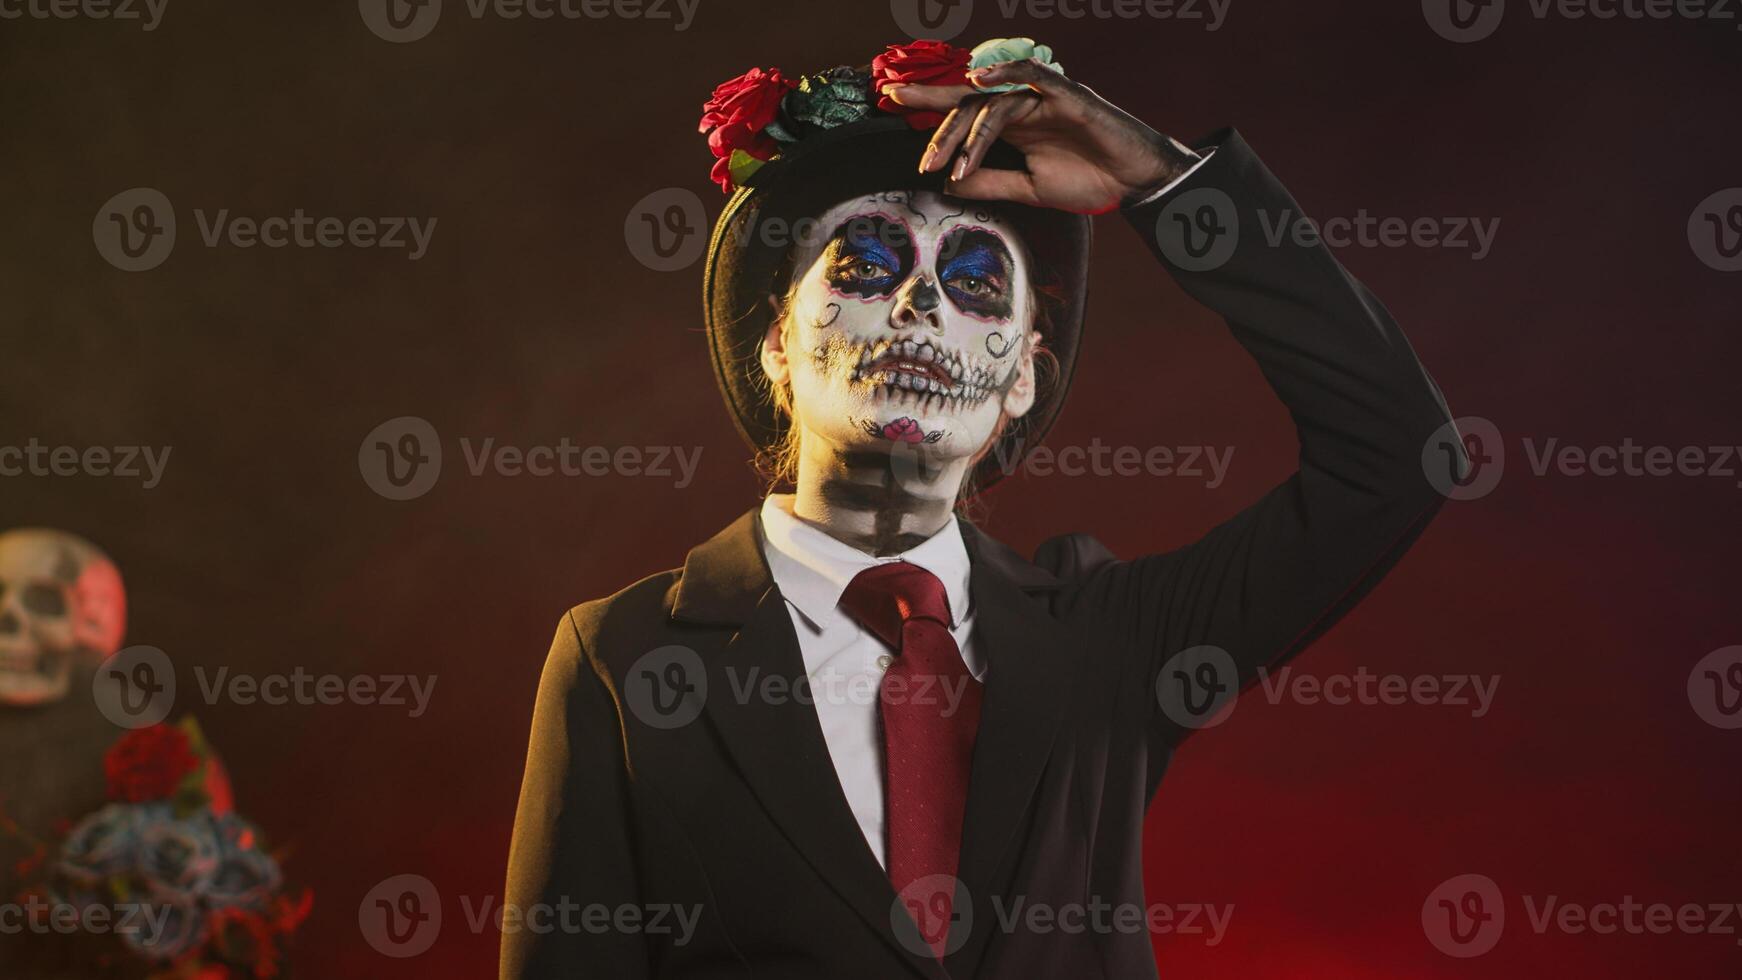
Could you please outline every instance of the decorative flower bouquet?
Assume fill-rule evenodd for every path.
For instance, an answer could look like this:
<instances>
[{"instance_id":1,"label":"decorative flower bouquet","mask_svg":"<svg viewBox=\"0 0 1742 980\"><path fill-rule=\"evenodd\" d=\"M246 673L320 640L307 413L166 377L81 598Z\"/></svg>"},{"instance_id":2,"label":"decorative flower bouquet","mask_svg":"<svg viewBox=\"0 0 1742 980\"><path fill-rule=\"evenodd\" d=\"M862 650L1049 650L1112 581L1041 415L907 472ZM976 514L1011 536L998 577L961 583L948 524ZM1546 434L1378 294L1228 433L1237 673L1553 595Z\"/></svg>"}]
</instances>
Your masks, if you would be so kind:
<instances>
[{"instance_id":1,"label":"decorative flower bouquet","mask_svg":"<svg viewBox=\"0 0 1742 980\"><path fill-rule=\"evenodd\" d=\"M1052 49L1029 38L1003 38L986 41L970 50L932 39L890 46L866 68L838 67L792 80L776 68L755 68L716 87L705 107L699 126L716 158L711 177L728 194L786 148L813 133L857 122L877 112L905 117L915 129L934 128L944 119L942 113L911 110L891 100L883 90L896 84L966 85L969 71L1011 61L1031 59L1062 74L1062 66L1053 61ZM1015 83L981 87L981 92L994 93L1020 88Z\"/></svg>"},{"instance_id":2,"label":"decorative flower bouquet","mask_svg":"<svg viewBox=\"0 0 1742 980\"><path fill-rule=\"evenodd\" d=\"M108 804L74 824L57 847L38 842L35 856L18 870L32 883L17 900L40 924L26 931L72 945L57 959L87 961L116 976L142 976L150 980L234 980L283 976L287 942L312 907L312 892L286 895L278 859L265 850L260 831L234 812L227 774L190 717L173 726L160 724L127 733L105 755ZM0 817L5 829L17 833L19 828Z\"/></svg>"}]
</instances>

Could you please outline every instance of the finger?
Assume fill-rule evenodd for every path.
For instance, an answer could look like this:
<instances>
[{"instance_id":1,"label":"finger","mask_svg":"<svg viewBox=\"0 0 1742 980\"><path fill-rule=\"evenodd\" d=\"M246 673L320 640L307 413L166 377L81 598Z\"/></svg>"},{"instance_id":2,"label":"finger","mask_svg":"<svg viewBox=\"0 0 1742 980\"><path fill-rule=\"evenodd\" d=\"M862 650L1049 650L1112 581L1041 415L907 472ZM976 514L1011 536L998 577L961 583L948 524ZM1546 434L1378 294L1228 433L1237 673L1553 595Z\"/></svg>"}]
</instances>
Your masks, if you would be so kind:
<instances>
[{"instance_id":1,"label":"finger","mask_svg":"<svg viewBox=\"0 0 1742 980\"><path fill-rule=\"evenodd\" d=\"M962 179L972 174L980 165L991 146L1010 122L1039 102L1038 96L1023 92L1002 94L994 97L981 111L974 121L956 164L954 179Z\"/></svg>"},{"instance_id":2,"label":"finger","mask_svg":"<svg viewBox=\"0 0 1742 980\"><path fill-rule=\"evenodd\" d=\"M993 97L983 94L972 94L963 98L947 115L934 133L920 166L920 172L925 173L943 169L954 156L958 148L965 139L973 122L980 110Z\"/></svg>"},{"instance_id":3,"label":"finger","mask_svg":"<svg viewBox=\"0 0 1742 980\"><path fill-rule=\"evenodd\" d=\"M1022 171L998 169L984 169L975 171L964 179L947 182L946 193L957 197L984 200L1003 200L1039 207L1038 195L1034 186L1032 175Z\"/></svg>"},{"instance_id":4,"label":"finger","mask_svg":"<svg viewBox=\"0 0 1742 980\"><path fill-rule=\"evenodd\" d=\"M960 102L965 96L980 94L977 89L966 85L937 86L916 84L888 85L880 90L897 104L910 109L946 112Z\"/></svg>"},{"instance_id":5,"label":"finger","mask_svg":"<svg viewBox=\"0 0 1742 980\"><path fill-rule=\"evenodd\" d=\"M1073 83L1060 72L1047 68L1037 60L1031 58L1018 61L1002 62L971 71L967 74L970 83L980 87L1011 83L1026 85L1044 94L1053 95L1063 95L1072 91Z\"/></svg>"}]
</instances>

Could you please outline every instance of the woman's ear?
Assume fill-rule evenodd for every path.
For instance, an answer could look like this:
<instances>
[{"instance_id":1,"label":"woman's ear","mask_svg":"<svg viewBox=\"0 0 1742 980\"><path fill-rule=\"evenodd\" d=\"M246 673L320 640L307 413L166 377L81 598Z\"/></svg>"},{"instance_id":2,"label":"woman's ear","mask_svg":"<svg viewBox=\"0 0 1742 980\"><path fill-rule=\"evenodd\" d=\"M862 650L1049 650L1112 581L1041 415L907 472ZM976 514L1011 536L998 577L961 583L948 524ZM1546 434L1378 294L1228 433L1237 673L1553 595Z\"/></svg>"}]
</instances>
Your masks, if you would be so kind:
<instances>
[{"instance_id":1,"label":"woman's ear","mask_svg":"<svg viewBox=\"0 0 1742 980\"><path fill-rule=\"evenodd\" d=\"M1020 418L1033 408L1036 398L1035 352L1042 339L1039 331L1031 331L1020 355L1015 381L1003 397L1001 405L1004 414L1011 419Z\"/></svg>"},{"instance_id":2,"label":"woman's ear","mask_svg":"<svg viewBox=\"0 0 1742 980\"><path fill-rule=\"evenodd\" d=\"M759 358L762 368L772 384L781 386L790 382L790 375L784 340L784 305L780 297L769 293L768 300L773 315L760 347Z\"/></svg>"}]
</instances>

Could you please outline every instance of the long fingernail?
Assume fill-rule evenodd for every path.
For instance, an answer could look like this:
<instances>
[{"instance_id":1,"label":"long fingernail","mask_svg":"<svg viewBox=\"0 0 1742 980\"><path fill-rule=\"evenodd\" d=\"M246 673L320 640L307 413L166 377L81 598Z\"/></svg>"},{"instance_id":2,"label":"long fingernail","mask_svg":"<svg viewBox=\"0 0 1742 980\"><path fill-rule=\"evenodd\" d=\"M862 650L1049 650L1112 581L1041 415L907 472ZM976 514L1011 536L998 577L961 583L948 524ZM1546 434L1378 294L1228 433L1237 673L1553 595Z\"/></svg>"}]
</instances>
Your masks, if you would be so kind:
<instances>
[{"instance_id":1,"label":"long fingernail","mask_svg":"<svg viewBox=\"0 0 1742 980\"><path fill-rule=\"evenodd\" d=\"M954 169L951 179L958 181L962 180L966 175L968 168L968 160L966 156L959 158Z\"/></svg>"},{"instance_id":2,"label":"long fingernail","mask_svg":"<svg viewBox=\"0 0 1742 980\"><path fill-rule=\"evenodd\" d=\"M919 165L919 172L924 173L929 172L937 153L937 148L935 144L928 144Z\"/></svg>"}]
</instances>

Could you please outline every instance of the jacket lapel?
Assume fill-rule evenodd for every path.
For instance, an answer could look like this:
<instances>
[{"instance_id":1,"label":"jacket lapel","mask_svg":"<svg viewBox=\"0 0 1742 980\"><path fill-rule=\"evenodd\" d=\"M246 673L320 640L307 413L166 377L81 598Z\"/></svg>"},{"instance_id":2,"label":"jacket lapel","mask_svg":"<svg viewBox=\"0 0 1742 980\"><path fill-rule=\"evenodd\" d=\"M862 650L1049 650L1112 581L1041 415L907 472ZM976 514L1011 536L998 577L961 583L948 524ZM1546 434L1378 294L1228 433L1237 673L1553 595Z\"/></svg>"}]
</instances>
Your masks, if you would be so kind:
<instances>
[{"instance_id":1,"label":"jacket lapel","mask_svg":"<svg viewBox=\"0 0 1742 980\"><path fill-rule=\"evenodd\" d=\"M1044 593L1061 587L1057 579L965 522L961 525L972 563L971 592L974 604L976 647L988 663L986 690L972 765L958 875L974 900L974 917L969 942L949 957L950 973L957 977L974 977L998 924L986 897L1004 883L994 877L1014 843L1016 829L1026 815L1058 731L1071 672L1063 668L1075 640L1044 606Z\"/></svg>"},{"instance_id":2,"label":"jacket lapel","mask_svg":"<svg viewBox=\"0 0 1742 980\"><path fill-rule=\"evenodd\" d=\"M756 511L750 511L721 533L689 554L673 606L674 619L732 629L729 640L712 652L705 712L745 779L778 826L814 869L918 975L935 980L946 978L941 966L928 955L916 953L897 938L891 923L898 896L867 845L844 795L811 700L791 695L793 684L806 676L802 657L786 603L773 583L758 539ZM762 698L761 681L773 677L788 685L786 697Z\"/></svg>"}]
</instances>

